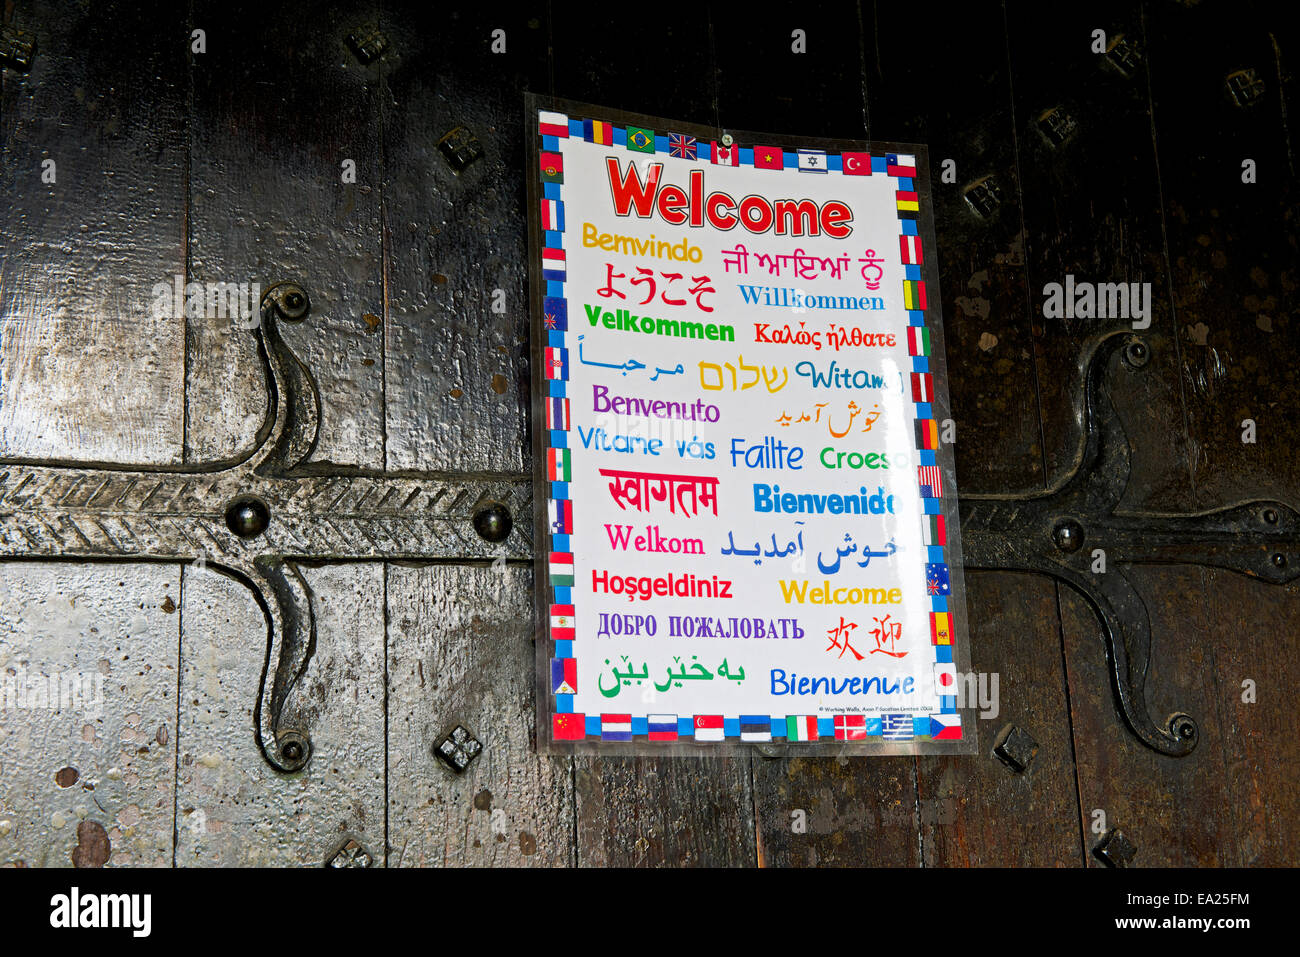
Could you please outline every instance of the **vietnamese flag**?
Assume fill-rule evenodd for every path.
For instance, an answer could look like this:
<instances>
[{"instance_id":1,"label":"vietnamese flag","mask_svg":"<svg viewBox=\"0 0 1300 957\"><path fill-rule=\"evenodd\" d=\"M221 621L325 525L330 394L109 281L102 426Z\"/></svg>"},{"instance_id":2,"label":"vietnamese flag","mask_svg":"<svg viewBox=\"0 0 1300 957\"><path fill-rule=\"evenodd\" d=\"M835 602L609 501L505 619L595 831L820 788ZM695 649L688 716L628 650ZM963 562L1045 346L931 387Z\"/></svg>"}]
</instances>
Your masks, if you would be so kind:
<instances>
[{"instance_id":1,"label":"vietnamese flag","mask_svg":"<svg viewBox=\"0 0 1300 957\"><path fill-rule=\"evenodd\" d=\"M553 736L555 740L582 740L585 736L585 714L554 714L553 719Z\"/></svg>"},{"instance_id":2,"label":"vietnamese flag","mask_svg":"<svg viewBox=\"0 0 1300 957\"><path fill-rule=\"evenodd\" d=\"M753 151L754 161L754 167L762 169L784 169L783 151L777 147L756 146Z\"/></svg>"},{"instance_id":3,"label":"vietnamese flag","mask_svg":"<svg viewBox=\"0 0 1300 957\"><path fill-rule=\"evenodd\" d=\"M872 169L870 152L844 152L842 156L842 167L844 175L871 175Z\"/></svg>"}]
</instances>

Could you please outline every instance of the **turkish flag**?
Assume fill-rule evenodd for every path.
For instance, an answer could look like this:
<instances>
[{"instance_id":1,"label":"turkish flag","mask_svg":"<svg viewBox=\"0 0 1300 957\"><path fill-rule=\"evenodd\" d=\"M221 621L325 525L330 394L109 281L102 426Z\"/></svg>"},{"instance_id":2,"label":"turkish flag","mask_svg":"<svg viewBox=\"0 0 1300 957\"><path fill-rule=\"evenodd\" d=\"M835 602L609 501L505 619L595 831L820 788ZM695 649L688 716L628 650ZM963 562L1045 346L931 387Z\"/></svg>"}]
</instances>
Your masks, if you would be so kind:
<instances>
[{"instance_id":1,"label":"turkish flag","mask_svg":"<svg viewBox=\"0 0 1300 957\"><path fill-rule=\"evenodd\" d=\"M859 152L844 152L842 156L843 174L848 175L871 175L871 153Z\"/></svg>"}]
</instances>

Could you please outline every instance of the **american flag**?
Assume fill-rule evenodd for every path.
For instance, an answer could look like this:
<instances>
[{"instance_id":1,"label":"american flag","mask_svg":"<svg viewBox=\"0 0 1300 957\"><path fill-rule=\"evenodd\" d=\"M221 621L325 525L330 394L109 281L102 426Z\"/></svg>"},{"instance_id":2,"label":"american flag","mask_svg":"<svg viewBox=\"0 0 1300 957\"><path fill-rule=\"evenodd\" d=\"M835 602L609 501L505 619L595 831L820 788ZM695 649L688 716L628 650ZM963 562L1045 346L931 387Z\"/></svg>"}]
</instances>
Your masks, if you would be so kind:
<instances>
[{"instance_id":1,"label":"american flag","mask_svg":"<svg viewBox=\"0 0 1300 957\"><path fill-rule=\"evenodd\" d=\"M911 740L913 736L913 720L911 714L897 713L887 713L882 716L882 739L887 740Z\"/></svg>"},{"instance_id":2,"label":"american flag","mask_svg":"<svg viewBox=\"0 0 1300 957\"><path fill-rule=\"evenodd\" d=\"M696 160L698 144L696 137L678 133L668 133L670 156L690 160Z\"/></svg>"},{"instance_id":3,"label":"american flag","mask_svg":"<svg viewBox=\"0 0 1300 957\"><path fill-rule=\"evenodd\" d=\"M939 498L943 497L941 474L938 466L919 466L918 472L921 495L927 498Z\"/></svg>"}]
</instances>

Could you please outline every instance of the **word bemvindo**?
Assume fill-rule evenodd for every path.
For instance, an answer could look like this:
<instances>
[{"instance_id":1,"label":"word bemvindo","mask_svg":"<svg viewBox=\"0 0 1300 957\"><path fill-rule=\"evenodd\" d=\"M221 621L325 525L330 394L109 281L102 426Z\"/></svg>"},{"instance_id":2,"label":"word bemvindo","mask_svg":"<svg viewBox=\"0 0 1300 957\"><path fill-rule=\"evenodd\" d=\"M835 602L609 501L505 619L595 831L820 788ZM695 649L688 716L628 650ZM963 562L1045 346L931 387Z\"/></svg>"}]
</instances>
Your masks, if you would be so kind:
<instances>
[{"instance_id":1,"label":"word bemvindo","mask_svg":"<svg viewBox=\"0 0 1300 957\"><path fill-rule=\"evenodd\" d=\"M78 887L73 886L68 894L55 894L50 901L51 906L50 925L54 928L130 928L136 938L147 937L151 934L151 894L81 894Z\"/></svg>"},{"instance_id":2,"label":"word bemvindo","mask_svg":"<svg viewBox=\"0 0 1300 957\"><path fill-rule=\"evenodd\" d=\"M691 245L686 238L677 243L657 240L653 233L646 239L620 234L600 233L592 223L583 223L583 245L587 247L598 247L606 251L619 252L625 255L648 256L695 263L702 262L702 252L700 247Z\"/></svg>"},{"instance_id":3,"label":"word bemvindo","mask_svg":"<svg viewBox=\"0 0 1300 957\"><path fill-rule=\"evenodd\" d=\"M1073 274L1067 274L1064 285L1057 283L1048 283L1044 287L1043 318L1109 318L1136 319L1135 328L1144 328L1150 324L1151 310L1151 283L1109 283L1075 282Z\"/></svg>"},{"instance_id":4,"label":"word bemvindo","mask_svg":"<svg viewBox=\"0 0 1300 957\"><path fill-rule=\"evenodd\" d=\"M225 318L247 320L256 315L262 294L260 283L194 282L185 283L183 275L176 274L171 285L157 282L152 289L154 318Z\"/></svg>"}]
</instances>

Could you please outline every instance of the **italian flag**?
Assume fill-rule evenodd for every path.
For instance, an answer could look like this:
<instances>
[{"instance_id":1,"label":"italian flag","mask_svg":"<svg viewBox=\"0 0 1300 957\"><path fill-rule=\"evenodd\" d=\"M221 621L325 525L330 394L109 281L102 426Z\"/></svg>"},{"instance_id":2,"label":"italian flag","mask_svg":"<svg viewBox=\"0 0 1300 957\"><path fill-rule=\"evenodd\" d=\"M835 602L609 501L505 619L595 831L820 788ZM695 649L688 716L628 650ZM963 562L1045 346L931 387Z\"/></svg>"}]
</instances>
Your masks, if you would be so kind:
<instances>
[{"instance_id":1,"label":"italian flag","mask_svg":"<svg viewBox=\"0 0 1300 957\"><path fill-rule=\"evenodd\" d=\"M787 740L792 741L816 741L819 737L818 733L817 718L813 716L787 716L786 724L787 728Z\"/></svg>"}]
</instances>

